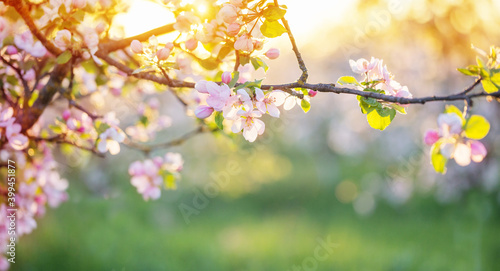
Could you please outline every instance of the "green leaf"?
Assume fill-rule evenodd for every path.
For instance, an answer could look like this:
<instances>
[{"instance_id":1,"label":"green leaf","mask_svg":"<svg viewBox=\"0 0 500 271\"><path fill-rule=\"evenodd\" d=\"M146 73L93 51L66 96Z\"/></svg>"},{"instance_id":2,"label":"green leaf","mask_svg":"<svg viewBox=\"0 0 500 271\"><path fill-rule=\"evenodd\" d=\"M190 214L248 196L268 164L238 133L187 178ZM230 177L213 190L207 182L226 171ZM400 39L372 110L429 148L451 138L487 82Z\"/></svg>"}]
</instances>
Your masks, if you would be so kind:
<instances>
[{"instance_id":1,"label":"green leaf","mask_svg":"<svg viewBox=\"0 0 500 271\"><path fill-rule=\"evenodd\" d=\"M253 57L255 58L251 58L251 62L255 70L257 70L262 67L263 68L265 72L267 72L269 68L267 64L260 58L258 57Z\"/></svg>"},{"instance_id":2,"label":"green leaf","mask_svg":"<svg viewBox=\"0 0 500 271\"><path fill-rule=\"evenodd\" d=\"M395 109L389 108L376 108L376 109L372 107L371 111L368 112L367 117L368 122L371 127L375 129L384 130L388 127L394 118L396 113Z\"/></svg>"},{"instance_id":3,"label":"green leaf","mask_svg":"<svg viewBox=\"0 0 500 271\"><path fill-rule=\"evenodd\" d=\"M60 126L51 124L50 126L49 124L49 129L51 129L54 133L59 134L61 134L63 132L61 127Z\"/></svg>"},{"instance_id":4,"label":"green leaf","mask_svg":"<svg viewBox=\"0 0 500 271\"><path fill-rule=\"evenodd\" d=\"M440 153L440 149L441 143L437 142L432 146L431 151L431 162L436 172L443 174L447 173L446 172L446 166L448 159Z\"/></svg>"},{"instance_id":5,"label":"green leaf","mask_svg":"<svg viewBox=\"0 0 500 271\"><path fill-rule=\"evenodd\" d=\"M311 106L310 102L309 102L304 99L302 99L301 102L301 107L306 114L309 110L310 110Z\"/></svg>"},{"instance_id":6,"label":"green leaf","mask_svg":"<svg viewBox=\"0 0 500 271\"><path fill-rule=\"evenodd\" d=\"M475 72L469 69L460 68L456 69L463 74L469 76L477 76L478 74L477 70L476 72Z\"/></svg>"},{"instance_id":7,"label":"green leaf","mask_svg":"<svg viewBox=\"0 0 500 271\"><path fill-rule=\"evenodd\" d=\"M445 112L443 113L451 113L455 114L460 117L460 118L462 121L462 125L465 124L465 119L461 110L456 107L457 106L451 105L446 105Z\"/></svg>"},{"instance_id":8,"label":"green leaf","mask_svg":"<svg viewBox=\"0 0 500 271\"><path fill-rule=\"evenodd\" d=\"M279 7L272 5L274 6L269 6L268 8L264 10L263 15L268 21L276 21L282 18L283 18L286 13L286 10L282 9Z\"/></svg>"},{"instance_id":9,"label":"green leaf","mask_svg":"<svg viewBox=\"0 0 500 271\"><path fill-rule=\"evenodd\" d=\"M221 112L217 112L215 116L215 120L216 124L219 129L223 130L224 126L223 128L223 119L224 121L223 113Z\"/></svg>"},{"instance_id":10,"label":"green leaf","mask_svg":"<svg viewBox=\"0 0 500 271\"><path fill-rule=\"evenodd\" d=\"M281 36L282 34L286 32L286 31L285 27L281 25L278 21L270 21L266 20L261 26L260 29L263 35L268 38L273 38Z\"/></svg>"},{"instance_id":11,"label":"green leaf","mask_svg":"<svg viewBox=\"0 0 500 271\"><path fill-rule=\"evenodd\" d=\"M468 138L476 140L479 140L485 137L488 133L490 129L490 123L482 116L476 115L472 115L468 120L465 127L465 133Z\"/></svg>"},{"instance_id":12,"label":"green leaf","mask_svg":"<svg viewBox=\"0 0 500 271\"><path fill-rule=\"evenodd\" d=\"M197 59L199 64L204 68L208 70L214 70L218 68L219 66L219 62L217 59L210 57L211 58L203 59Z\"/></svg>"},{"instance_id":13,"label":"green leaf","mask_svg":"<svg viewBox=\"0 0 500 271\"><path fill-rule=\"evenodd\" d=\"M227 46L223 46L220 50L217 56L217 59L221 61L225 59L224 58L234 49L231 47Z\"/></svg>"},{"instance_id":14,"label":"green leaf","mask_svg":"<svg viewBox=\"0 0 500 271\"><path fill-rule=\"evenodd\" d=\"M31 95L31 96L28 102L29 107L32 107L35 101L36 101L39 96L39 90L35 90Z\"/></svg>"},{"instance_id":15,"label":"green leaf","mask_svg":"<svg viewBox=\"0 0 500 271\"><path fill-rule=\"evenodd\" d=\"M239 79L239 72L237 71L235 72L233 72L232 75L233 76L231 81L230 82L228 86L231 88L233 88L235 86Z\"/></svg>"},{"instance_id":16,"label":"green leaf","mask_svg":"<svg viewBox=\"0 0 500 271\"><path fill-rule=\"evenodd\" d=\"M340 77L337 81L337 85L338 84L342 85L349 84L359 85L359 83L355 77L351 76L342 76L344 77Z\"/></svg>"},{"instance_id":17,"label":"green leaf","mask_svg":"<svg viewBox=\"0 0 500 271\"><path fill-rule=\"evenodd\" d=\"M85 15L85 11L81 9L77 9L75 13L74 13L72 17L77 21L80 22L84 21L83 20Z\"/></svg>"},{"instance_id":18,"label":"green leaf","mask_svg":"<svg viewBox=\"0 0 500 271\"><path fill-rule=\"evenodd\" d=\"M247 64L250 63L250 57L246 55L240 55L239 58L240 62L240 66L241 64L242 66Z\"/></svg>"},{"instance_id":19,"label":"green leaf","mask_svg":"<svg viewBox=\"0 0 500 271\"><path fill-rule=\"evenodd\" d=\"M396 111L402 114L407 114L405 108L397 104L390 104L390 107L394 108Z\"/></svg>"},{"instance_id":20,"label":"green leaf","mask_svg":"<svg viewBox=\"0 0 500 271\"><path fill-rule=\"evenodd\" d=\"M484 90L488 93L493 93L498 91L500 89L488 78L483 78L483 80L481 82Z\"/></svg>"},{"instance_id":21,"label":"green leaf","mask_svg":"<svg viewBox=\"0 0 500 271\"><path fill-rule=\"evenodd\" d=\"M56 62L59 64L64 64L66 63L70 60L72 56L71 51L65 51L57 57Z\"/></svg>"}]
</instances>

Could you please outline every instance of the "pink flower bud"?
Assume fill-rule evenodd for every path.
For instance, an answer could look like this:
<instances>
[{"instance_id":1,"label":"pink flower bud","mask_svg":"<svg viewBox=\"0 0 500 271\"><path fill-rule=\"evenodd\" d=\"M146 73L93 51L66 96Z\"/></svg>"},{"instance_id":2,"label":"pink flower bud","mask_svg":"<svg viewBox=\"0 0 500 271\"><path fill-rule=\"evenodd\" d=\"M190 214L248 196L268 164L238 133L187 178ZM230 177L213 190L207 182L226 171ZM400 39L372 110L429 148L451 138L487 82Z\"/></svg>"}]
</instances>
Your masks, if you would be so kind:
<instances>
[{"instance_id":1,"label":"pink flower bud","mask_svg":"<svg viewBox=\"0 0 500 271\"><path fill-rule=\"evenodd\" d=\"M186 49L192 51L196 49L198 45L198 41L195 39L194 38L187 40L185 43L185 45Z\"/></svg>"},{"instance_id":2,"label":"pink flower bud","mask_svg":"<svg viewBox=\"0 0 500 271\"><path fill-rule=\"evenodd\" d=\"M137 40L133 40L131 43L130 47L133 53L138 54L143 52L143 46L141 42Z\"/></svg>"},{"instance_id":3,"label":"pink flower bud","mask_svg":"<svg viewBox=\"0 0 500 271\"><path fill-rule=\"evenodd\" d=\"M236 21L238 15L237 10L238 12L238 8L236 6L229 4L225 4L220 10L218 14L219 19L220 18L226 23L230 24Z\"/></svg>"},{"instance_id":4,"label":"pink flower bud","mask_svg":"<svg viewBox=\"0 0 500 271\"><path fill-rule=\"evenodd\" d=\"M221 78L223 83L228 84L231 82L232 78L232 77L230 72L227 71L222 73Z\"/></svg>"},{"instance_id":5,"label":"pink flower bud","mask_svg":"<svg viewBox=\"0 0 500 271\"><path fill-rule=\"evenodd\" d=\"M233 23L229 25L228 24L227 31L227 35L233 37L231 36L235 36L240 33L241 27L242 26L238 23Z\"/></svg>"},{"instance_id":6,"label":"pink flower bud","mask_svg":"<svg viewBox=\"0 0 500 271\"><path fill-rule=\"evenodd\" d=\"M28 71L24 73L23 78L24 80L29 81L34 80L36 76L34 69L32 69L28 70Z\"/></svg>"},{"instance_id":7,"label":"pink flower bud","mask_svg":"<svg viewBox=\"0 0 500 271\"><path fill-rule=\"evenodd\" d=\"M275 48L272 48L268 50L265 54L266 57L272 60L275 59L277 59L279 57L280 53L279 49Z\"/></svg>"},{"instance_id":8,"label":"pink flower bud","mask_svg":"<svg viewBox=\"0 0 500 271\"><path fill-rule=\"evenodd\" d=\"M11 45L9 45L8 47L7 45L6 53L9 55L13 55L18 53L18 51L16 47Z\"/></svg>"},{"instance_id":9,"label":"pink flower bud","mask_svg":"<svg viewBox=\"0 0 500 271\"><path fill-rule=\"evenodd\" d=\"M165 60L169 57L170 53L170 49L166 48L162 48L160 49L156 52L156 56L157 56L159 60Z\"/></svg>"},{"instance_id":10,"label":"pink flower bud","mask_svg":"<svg viewBox=\"0 0 500 271\"><path fill-rule=\"evenodd\" d=\"M430 145L432 145L439 140L440 137L438 131L434 130L429 130L425 133L424 140L425 144Z\"/></svg>"},{"instance_id":11,"label":"pink flower bud","mask_svg":"<svg viewBox=\"0 0 500 271\"><path fill-rule=\"evenodd\" d=\"M165 48L167 48L171 50L173 50L174 46L175 45L171 42L167 42L169 43L166 43Z\"/></svg>"},{"instance_id":12,"label":"pink flower bud","mask_svg":"<svg viewBox=\"0 0 500 271\"><path fill-rule=\"evenodd\" d=\"M66 121L70 118L71 114L70 110L66 109L67 110L64 110L62 114L62 118Z\"/></svg>"},{"instance_id":13,"label":"pink flower bud","mask_svg":"<svg viewBox=\"0 0 500 271\"><path fill-rule=\"evenodd\" d=\"M96 26L96 30L98 34L99 34L105 31L107 27L107 25L105 23L101 22Z\"/></svg>"},{"instance_id":14,"label":"pink flower bud","mask_svg":"<svg viewBox=\"0 0 500 271\"><path fill-rule=\"evenodd\" d=\"M110 91L112 95L116 96L120 96L122 92L123 91L119 88L111 88Z\"/></svg>"},{"instance_id":15,"label":"pink flower bud","mask_svg":"<svg viewBox=\"0 0 500 271\"><path fill-rule=\"evenodd\" d=\"M76 8L81 9L85 7L87 3L87 0L72 0L72 6Z\"/></svg>"},{"instance_id":16,"label":"pink flower bud","mask_svg":"<svg viewBox=\"0 0 500 271\"><path fill-rule=\"evenodd\" d=\"M487 150L483 144L481 142L477 141L471 140L471 157L474 162L478 163L482 161L487 154Z\"/></svg>"},{"instance_id":17,"label":"pink flower bud","mask_svg":"<svg viewBox=\"0 0 500 271\"><path fill-rule=\"evenodd\" d=\"M198 82L195 85L195 89L200 93L207 93L208 95L207 84L208 82L204 80L202 80Z\"/></svg>"},{"instance_id":18,"label":"pink flower bud","mask_svg":"<svg viewBox=\"0 0 500 271\"><path fill-rule=\"evenodd\" d=\"M198 118L203 119L209 117L214 111L214 109L212 107L204 105L200 105L195 111L195 114Z\"/></svg>"},{"instance_id":19,"label":"pink flower bud","mask_svg":"<svg viewBox=\"0 0 500 271\"><path fill-rule=\"evenodd\" d=\"M310 97L315 97L316 96L318 92L313 90L309 90L308 93Z\"/></svg>"},{"instance_id":20,"label":"pink flower bud","mask_svg":"<svg viewBox=\"0 0 500 271\"><path fill-rule=\"evenodd\" d=\"M230 0L230 4L231 4L235 6L240 8L243 7L243 0Z\"/></svg>"}]
</instances>

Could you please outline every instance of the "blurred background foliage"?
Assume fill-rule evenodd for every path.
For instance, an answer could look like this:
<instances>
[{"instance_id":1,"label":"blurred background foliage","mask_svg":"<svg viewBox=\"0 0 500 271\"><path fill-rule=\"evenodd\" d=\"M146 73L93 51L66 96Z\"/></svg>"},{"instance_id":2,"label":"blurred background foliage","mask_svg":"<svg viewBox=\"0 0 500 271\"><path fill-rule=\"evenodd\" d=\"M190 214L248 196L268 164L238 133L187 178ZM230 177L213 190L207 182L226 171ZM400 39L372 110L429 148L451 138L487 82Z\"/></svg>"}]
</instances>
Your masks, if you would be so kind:
<instances>
[{"instance_id":1,"label":"blurred background foliage","mask_svg":"<svg viewBox=\"0 0 500 271\"><path fill-rule=\"evenodd\" d=\"M75 160L59 158L71 183L69 201L40 220L37 231L22 239L18 246L18 261L13 270L291 270L313 256L319 240L330 238L338 245L325 261L319 261L316 270L496 270L500 248L499 132L498 118L500 108L496 102L476 101L472 112L488 117L493 127L484 142L490 152L483 163L461 168L450 161L447 175L433 173L428 156L429 148L421 144L424 130L437 127L437 115L444 110L444 104L412 105L407 116L398 115L392 125L384 132L371 129L360 112L355 97L346 95L320 94L312 101L312 110L306 115L297 108L277 120L268 119L265 136L253 144L222 136L202 135L173 150L182 152L186 162L183 177L176 191L164 191L160 201L144 202L129 183L127 168L131 161L142 158L140 154L127 150L123 156L104 160L76 155ZM342 75L351 74L347 60L374 56L383 59L398 81L409 87L415 97L457 92L474 81L461 75L455 69L475 62L475 52L470 49L471 43L483 49L500 44L500 1L494 0L416 0L412 1L370 0L351 1L280 1L289 6L288 16L309 70L311 82L334 82ZM292 82L300 75L286 35L269 44L281 48L282 58L270 62L266 83ZM161 96L166 112L174 118L174 127L164 132L160 139L174 138L193 127L193 119L181 116L182 109L168 92ZM192 201L208 192L215 182L223 183L216 197L207 197L207 205L197 209ZM191 206L197 210L186 220L179 206ZM228 162L233 162L239 170L228 170ZM322 6L329 8L336 17L332 19Z\"/></svg>"}]
</instances>

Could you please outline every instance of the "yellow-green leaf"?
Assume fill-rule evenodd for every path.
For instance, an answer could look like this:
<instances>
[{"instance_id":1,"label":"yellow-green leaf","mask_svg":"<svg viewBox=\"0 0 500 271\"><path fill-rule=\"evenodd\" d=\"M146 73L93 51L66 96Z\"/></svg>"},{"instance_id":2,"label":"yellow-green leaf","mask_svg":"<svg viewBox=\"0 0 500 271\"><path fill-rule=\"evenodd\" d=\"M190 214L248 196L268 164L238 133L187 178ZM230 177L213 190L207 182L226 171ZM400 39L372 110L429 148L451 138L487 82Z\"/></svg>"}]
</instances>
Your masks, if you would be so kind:
<instances>
[{"instance_id":1,"label":"yellow-green leaf","mask_svg":"<svg viewBox=\"0 0 500 271\"><path fill-rule=\"evenodd\" d=\"M465 129L466 136L471 139L479 140L485 137L488 133L490 129L490 123L482 116L476 115L472 115L467 122Z\"/></svg>"},{"instance_id":2,"label":"yellow-green leaf","mask_svg":"<svg viewBox=\"0 0 500 271\"><path fill-rule=\"evenodd\" d=\"M337 81L337 85L338 84L342 85L349 84L359 85L359 83L355 77L351 76L342 76L344 77L340 77Z\"/></svg>"},{"instance_id":3,"label":"yellow-green leaf","mask_svg":"<svg viewBox=\"0 0 500 271\"><path fill-rule=\"evenodd\" d=\"M272 38L278 37L285 33L286 31L285 27L281 25L278 21L273 21L265 20L261 27L260 28L261 32L265 37Z\"/></svg>"},{"instance_id":4,"label":"yellow-green leaf","mask_svg":"<svg viewBox=\"0 0 500 271\"><path fill-rule=\"evenodd\" d=\"M448 159L440 153L440 149L441 143L437 143L432 146L431 151L431 162L436 172L443 174L447 173L446 172L446 166Z\"/></svg>"},{"instance_id":5,"label":"yellow-green leaf","mask_svg":"<svg viewBox=\"0 0 500 271\"><path fill-rule=\"evenodd\" d=\"M305 113L306 113L310 110L311 106L310 102L306 101L307 100L302 99L301 103L301 107Z\"/></svg>"},{"instance_id":6,"label":"yellow-green leaf","mask_svg":"<svg viewBox=\"0 0 500 271\"><path fill-rule=\"evenodd\" d=\"M381 130L385 130L390 124L394 118L396 113L397 112L393 109L385 108L375 108L377 109L372 109L367 115L367 119L370 126L375 129Z\"/></svg>"},{"instance_id":7,"label":"yellow-green leaf","mask_svg":"<svg viewBox=\"0 0 500 271\"><path fill-rule=\"evenodd\" d=\"M66 63L71 59L72 55L70 51L66 51L64 52L57 57L56 62L59 64L64 64Z\"/></svg>"},{"instance_id":8,"label":"yellow-green leaf","mask_svg":"<svg viewBox=\"0 0 500 271\"><path fill-rule=\"evenodd\" d=\"M268 21L276 21L282 18L283 18L287 11L276 6L269 6L268 8L264 10L263 15Z\"/></svg>"}]
</instances>

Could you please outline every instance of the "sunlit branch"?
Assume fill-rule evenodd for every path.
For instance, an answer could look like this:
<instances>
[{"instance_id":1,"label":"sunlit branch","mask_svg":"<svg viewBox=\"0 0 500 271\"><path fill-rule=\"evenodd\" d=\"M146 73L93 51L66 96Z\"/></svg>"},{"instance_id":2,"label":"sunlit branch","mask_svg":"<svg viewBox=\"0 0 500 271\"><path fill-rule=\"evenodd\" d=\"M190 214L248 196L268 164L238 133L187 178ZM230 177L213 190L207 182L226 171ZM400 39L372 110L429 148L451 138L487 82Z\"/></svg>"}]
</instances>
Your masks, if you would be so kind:
<instances>
[{"instance_id":1,"label":"sunlit branch","mask_svg":"<svg viewBox=\"0 0 500 271\"><path fill-rule=\"evenodd\" d=\"M56 47L53 43L49 41L43 33L41 33L35 24L26 5L24 5L24 1L20 0L0 0L7 5L12 6L19 14L21 16L33 35L35 35L48 51L57 56L63 51Z\"/></svg>"},{"instance_id":2,"label":"sunlit branch","mask_svg":"<svg viewBox=\"0 0 500 271\"><path fill-rule=\"evenodd\" d=\"M65 140L65 134L55 136L51 137L31 137L29 138L35 141L42 141L49 142L57 144L66 144L71 145L79 149L91 152L95 155L99 157L104 158L105 154L99 152L95 149L90 147L83 146L75 142L73 142Z\"/></svg>"}]
</instances>

